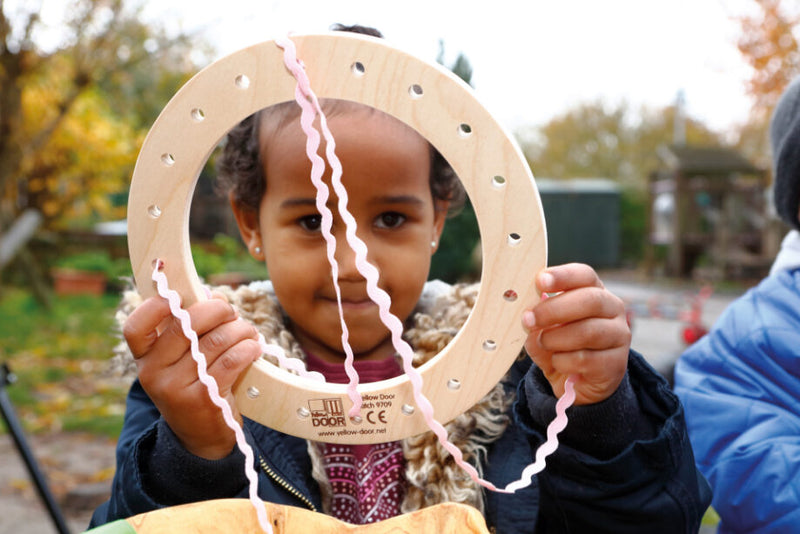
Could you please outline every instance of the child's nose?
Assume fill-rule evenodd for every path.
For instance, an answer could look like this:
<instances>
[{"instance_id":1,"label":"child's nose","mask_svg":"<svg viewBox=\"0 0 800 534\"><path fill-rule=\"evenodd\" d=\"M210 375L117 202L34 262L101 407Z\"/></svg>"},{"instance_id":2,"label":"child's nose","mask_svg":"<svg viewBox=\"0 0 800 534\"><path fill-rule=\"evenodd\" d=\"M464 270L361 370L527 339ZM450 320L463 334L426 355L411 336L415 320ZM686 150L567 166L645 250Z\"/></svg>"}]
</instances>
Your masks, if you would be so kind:
<instances>
[{"instance_id":1,"label":"child's nose","mask_svg":"<svg viewBox=\"0 0 800 534\"><path fill-rule=\"evenodd\" d=\"M335 258L338 264L338 272L340 280L358 280L363 278L357 268L357 257L355 252L347 241L343 231L340 235L336 235L336 247Z\"/></svg>"}]
</instances>

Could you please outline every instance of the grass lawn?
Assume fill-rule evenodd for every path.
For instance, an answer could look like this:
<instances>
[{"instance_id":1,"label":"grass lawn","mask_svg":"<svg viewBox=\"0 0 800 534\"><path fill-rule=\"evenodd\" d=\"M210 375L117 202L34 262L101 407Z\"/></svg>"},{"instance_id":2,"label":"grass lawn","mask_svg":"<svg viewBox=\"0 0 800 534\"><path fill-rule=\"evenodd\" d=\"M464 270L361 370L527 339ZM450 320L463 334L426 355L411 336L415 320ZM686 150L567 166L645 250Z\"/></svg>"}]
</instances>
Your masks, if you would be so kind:
<instances>
[{"instance_id":1,"label":"grass lawn","mask_svg":"<svg viewBox=\"0 0 800 534\"><path fill-rule=\"evenodd\" d=\"M89 296L54 296L51 310L44 309L28 292L14 288L3 288L0 297L0 361L8 364L18 380L6 388L25 430L32 433L66 431L77 431L116 437L122 426L127 384L106 374L107 363L117 342L114 327L114 311L119 299L119 295ZM4 424L0 424L0 430L6 431Z\"/></svg>"}]
</instances>

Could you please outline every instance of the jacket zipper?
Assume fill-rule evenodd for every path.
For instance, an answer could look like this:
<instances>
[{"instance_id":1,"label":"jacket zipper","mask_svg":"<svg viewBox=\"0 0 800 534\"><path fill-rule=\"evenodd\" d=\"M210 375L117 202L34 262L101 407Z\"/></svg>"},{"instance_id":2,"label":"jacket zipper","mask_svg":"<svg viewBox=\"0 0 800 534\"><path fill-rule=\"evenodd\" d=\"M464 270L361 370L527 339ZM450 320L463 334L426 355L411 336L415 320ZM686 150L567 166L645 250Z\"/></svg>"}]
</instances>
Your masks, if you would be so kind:
<instances>
[{"instance_id":1,"label":"jacket zipper","mask_svg":"<svg viewBox=\"0 0 800 534\"><path fill-rule=\"evenodd\" d=\"M316 512L318 511L315 505L304 495L287 481L281 477L269 466L261 455L259 455L259 463L264 473L284 489L299 500L312 511Z\"/></svg>"}]
</instances>

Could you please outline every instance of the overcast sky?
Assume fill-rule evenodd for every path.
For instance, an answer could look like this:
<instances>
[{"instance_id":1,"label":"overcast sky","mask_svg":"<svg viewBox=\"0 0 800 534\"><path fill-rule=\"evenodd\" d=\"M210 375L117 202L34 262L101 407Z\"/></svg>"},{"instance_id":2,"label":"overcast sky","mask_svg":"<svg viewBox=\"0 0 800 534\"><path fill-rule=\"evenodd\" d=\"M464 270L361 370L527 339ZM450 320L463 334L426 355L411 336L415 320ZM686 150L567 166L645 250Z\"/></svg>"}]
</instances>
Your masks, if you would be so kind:
<instances>
[{"instance_id":1,"label":"overcast sky","mask_svg":"<svg viewBox=\"0 0 800 534\"><path fill-rule=\"evenodd\" d=\"M200 29L222 56L249 45L294 31L303 33L326 31L333 22L366 24L379 28L394 45L422 58L434 61L442 38L450 61L462 51L474 66L473 84L482 103L508 128L541 124L578 102L601 98L611 103L624 99L635 105L665 106L674 102L677 91L684 90L688 113L721 130L746 120L750 105L743 88L749 72L735 46L739 26L729 18L752 5L748 0L464 0L456 1L422 0L385 1L377 0L226 0L222 2L197 2L193 0L149 0L147 15L186 29Z\"/></svg>"},{"instance_id":2,"label":"overcast sky","mask_svg":"<svg viewBox=\"0 0 800 534\"><path fill-rule=\"evenodd\" d=\"M680 89L684 92L688 113L720 131L745 121L751 105L743 90L748 71L735 46L739 28L730 16L753 8L752 0L412 0L394 1L366 0L227 0L207 3L194 0L145 0L145 15L174 28L195 31L215 47L220 57L247 46L292 32L307 33L327 31L331 23L362 24L378 27L392 44L423 59L434 61L439 53L439 40L444 41L447 61L452 62L459 52L465 54L474 68L473 84L482 103L509 129L542 124L579 102L601 99L612 104L625 100L634 106L642 104L657 107L671 105ZM51 21L58 21L66 3L61 0L43 0L43 18L52 13Z\"/></svg>"},{"instance_id":3,"label":"overcast sky","mask_svg":"<svg viewBox=\"0 0 800 534\"><path fill-rule=\"evenodd\" d=\"M756 8L753 0L283 0L224 0L213 2L190 0L138 0L145 4L145 16L171 28L196 32L216 48L219 57L262 41L284 36L289 32L310 33L327 31L332 23L363 24L379 28L393 45L431 62L438 56L440 39L445 44L446 62L451 62L462 52L474 67L473 83L479 99L509 130L528 125L540 125L578 103L601 99L613 105L624 99L635 107L643 104L657 108L673 104L679 91L683 91L688 113L720 132L745 121L751 105L743 90L750 71L735 47L740 28L730 17ZM65 0L40 0L43 21L57 27L68 4ZM27 4L31 0L7 0L8 12Z\"/></svg>"}]
</instances>

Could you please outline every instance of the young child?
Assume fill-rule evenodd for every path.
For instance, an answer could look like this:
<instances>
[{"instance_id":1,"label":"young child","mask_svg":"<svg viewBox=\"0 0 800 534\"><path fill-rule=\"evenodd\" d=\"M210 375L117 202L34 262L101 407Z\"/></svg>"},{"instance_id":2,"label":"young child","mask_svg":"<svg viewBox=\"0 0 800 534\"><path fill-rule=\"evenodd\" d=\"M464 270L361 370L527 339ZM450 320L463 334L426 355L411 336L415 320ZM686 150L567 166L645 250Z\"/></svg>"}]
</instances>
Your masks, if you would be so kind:
<instances>
[{"instance_id":1,"label":"young child","mask_svg":"<svg viewBox=\"0 0 800 534\"><path fill-rule=\"evenodd\" d=\"M500 486L517 479L542 441L567 375L577 374L577 398L559 448L531 486L512 495L485 492L461 472L430 432L394 443L349 446L311 443L244 419L246 437L255 451L261 499L308 508L354 523L369 523L441 502L456 501L476 506L496 532L695 532L711 497L705 481L697 472L685 432L681 407L665 382L629 347L630 337L622 301L607 291L591 267L572 263L530 274L539 291L558 294L539 303L522 318L529 335L523 353L503 381L473 408L446 425L451 438L487 479ZM296 105L282 104L249 117L228 136L220 167L244 243L254 257L265 262L271 284L256 283L191 306L189 312L213 376L227 399L237 378L261 353L255 340L257 330L333 382L345 382L337 305L325 251ZM422 363L444 346L464 322L474 301L478 286L436 286L436 291L425 290L431 255L435 252L448 210L463 196L459 183L425 139L405 124L377 110L353 103L322 101L342 164L351 212L380 276L380 286L392 296L392 312L409 326L406 335ZM198 380L187 342L162 299L152 298L137 304L124 323L124 336L138 367L138 378L131 387L111 499L95 512L92 526L165 506L208 499L246 496L247 483L233 435ZM379 319L344 238L343 222L336 216L333 224L344 313L361 381L381 380L401 374L388 332Z\"/></svg>"},{"instance_id":2,"label":"young child","mask_svg":"<svg viewBox=\"0 0 800 534\"><path fill-rule=\"evenodd\" d=\"M728 307L710 332L681 356L676 367L676 391L685 404L691 439L697 453L698 467L708 478L714 490L714 507L721 519L719 532L795 532L800 530L800 497L797 466L800 461L800 297L800 134L800 78L795 78L781 97L772 116L770 131L774 176L774 204L780 217L791 229L786 237L767 277Z\"/></svg>"}]
</instances>

